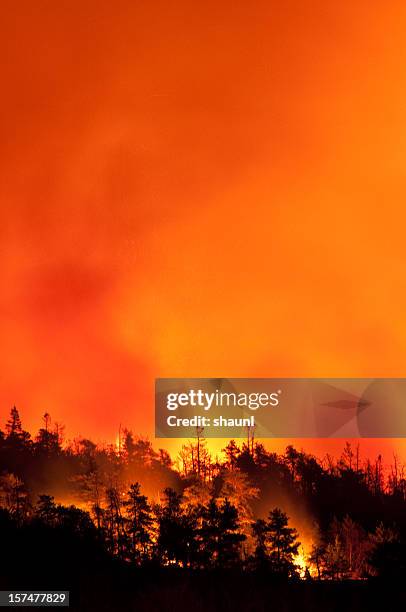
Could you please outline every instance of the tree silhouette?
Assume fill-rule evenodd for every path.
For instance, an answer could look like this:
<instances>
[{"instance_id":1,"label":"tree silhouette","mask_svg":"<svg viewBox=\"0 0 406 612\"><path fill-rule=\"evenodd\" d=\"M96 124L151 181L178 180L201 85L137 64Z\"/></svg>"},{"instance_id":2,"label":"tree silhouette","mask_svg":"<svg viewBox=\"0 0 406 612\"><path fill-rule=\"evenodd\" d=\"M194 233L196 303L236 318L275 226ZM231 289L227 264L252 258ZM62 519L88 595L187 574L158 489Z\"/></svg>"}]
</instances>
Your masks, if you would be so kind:
<instances>
[{"instance_id":1,"label":"tree silhouette","mask_svg":"<svg viewBox=\"0 0 406 612\"><path fill-rule=\"evenodd\" d=\"M106 491L107 506L104 514L105 520L105 529L107 545L111 553L115 554L122 559L126 559L126 552L128 548L127 538L125 530L120 497L120 493L116 487L109 487Z\"/></svg>"},{"instance_id":2,"label":"tree silhouette","mask_svg":"<svg viewBox=\"0 0 406 612\"><path fill-rule=\"evenodd\" d=\"M0 482L1 489L4 505L9 511L11 516L14 518L18 525L22 525L29 514L31 504L30 503L29 493L25 484L20 478L11 473L7 473L2 476Z\"/></svg>"},{"instance_id":3,"label":"tree silhouette","mask_svg":"<svg viewBox=\"0 0 406 612\"><path fill-rule=\"evenodd\" d=\"M14 405L12 409L11 409L9 418L6 424L6 441L8 445L14 445L18 447L21 447L28 444L30 439L30 434L23 429L21 420L18 409Z\"/></svg>"},{"instance_id":4,"label":"tree silhouette","mask_svg":"<svg viewBox=\"0 0 406 612\"><path fill-rule=\"evenodd\" d=\"M22 429L22 425L18 410L14 405L10 412L10 416L6 424L7 437L10 438L14 437L17 438L21 436L23 431Z\"/></svg>"},{"instance_id":5,"label":"tree silhouette","mask_svg":"<svg viewBox=\"0 0 406 612\"><path fill-rule=\"evenodd\" d=\"M253 533L256 543L254 557L253 559L254 563L254 568L257 569L264 570L269 568L269 561L267 541L267 522L262 519L258 519L252 524Z\"/></svg>"},{"instance_id":6,"label":"tree silhouette","mask_svg":"<svg viewBox=\"0 0 406 612\"><path fill-rule=\"evenodd\" d=\"M288 517L282 510L276 508L269 513L268 521L258 520L254 525L254 532L257 540L256 555L257 561L261 564L267 564L272 572L279 575L288 577L296 574L297 568L294 562L294 558L298 553L300 543L298 540L298 534L295 528L288 527Z\"/></svg>"},{"instance_id":7,"label":"tree silhouette","mask_svg":"<svg viewBox=\"0 0 406 612\"><path fill-rule=\"evenodd\" d=\"M60 434L58 428L56 431L52 431L49 429L50 423L50 416L47 412L44 416L44 427L40 428L35 440L35 449L37 453L46 455L55 454L59 453L61 449L60 442Z\"/></svg>"},{"instance_id":8,"label":"tree silhouette","mask_svg":"<svg viewBox=\"0 0 406 612\"><path fill-rule=\"evenodd\" d=\"M197 538L197 530L196 517L194 513L185 513L182 508L182 496L170 488L165 488L162 503L155 508L158 521L159 533L157 544L159 559L162 563L174 564L184 567L190 567L196 562L198 545Z\"/></svg>"},{"instance_id":9,"label":"tree silhouette","mask_svg":"<svg viewBox=\"0 0 406 612\"><path fill-rule=\"evenodd\" d=\"M205 560L206 564L222 568L235 566L239 562L241 547L241 543L245 540L246 536L240 531L237 509L226 498L221 504L212 498L209 503L208 507L203 509L203 518L201 531Z\"/></svg>"},{"instance_id":10,"label":"tree silhouette","mask_svg":"<svg viewBox=\"0 0 406 612\"><path fill-rule=\"evenodd\" d=\"M54 497L44 494L40 495L35 509L36 517L41 521L46 524L51 526L56 524L57 516L57 508L55 504Z\"/></svg>"},{"instance_id":11,"label":"tree silhouette","mask_svg":"<svg viewBox=\"0 0 406 612\"><path fill-rule=\"evenodd\" d=\"M147 558L152 545L152 531L154 520L151 508L148 502L147 497L141 494L139 482L131 485L127 495L127 499L122 503L127 512L126 531L130 534L131 544L129 557L138 564Z\"/></svg>"},{"instance_id":12,"label":"tree silhouette","mask_svg":"<svg viewBox=\"0 0 406 612\"><path fill-rule=\"evenodd\" d=\"M405 545L402 541L399 534L395 529L386 526L380 521L371 538L372 544L368 560L372 575L393 579L397 578L403 580L406 576L406 552Z\"/></svg>"},{"instance_id":13,"label":"tree silhouette","mask_svg":"<svg viewBox=\"0 0 406 612\"><path fill-rule=\"evenodd\" d=\"M327 456L324 460L289 446L284 454L268 451L262 444L252 441L239 445L233 440L226 446L224 458L212 458L202 439L184 445L177 467L166 450L155 452L150 441L122 429L119 449L114 445L96 445L90 440L77 439L62 444L60 426L51 428L49 415L34 439L23 428L18 410L13 406L4 433L0 431L0 537L3 544L12 532L15 541L29 537L33 543L45 538L50 549L56 541L65 549L74 544L76 557L89 546L96 556L101 552L120 567L129 566L142 573L160 564L163 573L168 566L197 570L239 569L243 572L262 570L267 574L295 578L300 537L293 527L307 522L305 534L312 533L310 542L306 537L302 549L309 562L312 576L329 581L361 580L367 577L396 578L400 581L405 574L406 494L405 469L396 457L394 465L387 469L381 458L361 460L359 450L347 445L339 460ZM282 504L270 512L267 519L262 519L264 510ZM151 504L147 498L155 499L161 494L161 504ZM63 505L74 499L77 506ZM289 509L290 521L285 513Z\"/></svg>"},{"instance_id":14,"label":"tree silhouette","mask_svg":"<svg viewBox=\"0 0 406 612\"><path fill-rule=\"evenodd\" d=\"M322 578L325 559L325 547L322 543L318 542L312 545L311 552L309 556L309 561L316 569L317 573L317 577L319 580Z\"/></svg>"}]
</instances>

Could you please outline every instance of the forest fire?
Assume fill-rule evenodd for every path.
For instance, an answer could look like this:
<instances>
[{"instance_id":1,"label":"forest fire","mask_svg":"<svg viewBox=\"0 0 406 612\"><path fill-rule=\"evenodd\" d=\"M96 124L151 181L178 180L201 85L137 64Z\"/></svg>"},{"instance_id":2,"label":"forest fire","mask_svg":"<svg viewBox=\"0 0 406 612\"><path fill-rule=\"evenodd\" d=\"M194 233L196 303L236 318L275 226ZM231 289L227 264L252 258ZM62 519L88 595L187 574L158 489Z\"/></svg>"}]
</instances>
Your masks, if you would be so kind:
<instances>
[{"instance_id":1,"label":"forest fire","mask_svg":"<svg viewBox=\"0 0 406 612\"><path fill-rule=\"evenodd\" d=\"M298 554L294 556L293 560L298 569L299 576L303 579L309 576L313 577L317 574L316 567L311 563L309 559L311 552L312 544L309 542L301 543L298 552Z\"/></svg>"},{"instance_id":2,"label":"forest fire","mask_svg":"<svg viewBox=\"0 0 406 612\"><path fill-rule=\"evenodd\" d=\"M197 569L238 567L248 572L263 571L302 578L315 577L322 580L359 580L368 575L379 575L394 560L401 568L401 525L397 525L398 517L406 514L390 508L405 508L406 489L403 468L396 464L386 479L380 456L374 463L355 461L351 446L347 444L339 461L324 464L315 457L290 447L281 455L266 450L260 443L238 445L231 440L224 450L224 457L213 459L203 438L183 445L176 465L166 450L155 451L150 441L123 430L118 444L100 447L87 439L64 447L59 433L43 427L34 439L22 427L18 410L13 408L4 433L0 431L0 457L3 471L0 477L0 505L11 522L35 530L39 522L47 529L63 528L97 541L109 556L138 567L154 561L160 565ZM352 499L367 500L365 523L357 505L357 521L352 516ZM322 530L314 524L314 517L325 526ZM370 527L370 516L375 516L376 527ZM389 562L385 556L389 549L391 556ZM305 508L312 508L312 517ZM392 502L382 505L382 499Z\"/></svg>"},{"instance_id":3,"label":"forest fire","mask_svg":"<svg viewBox=\"0 0 406 612\"><path fill-rule=\"evenodd\" d=\"M59 606L78 612L392 612L406 609L406 400L405 349L406 96L406 1L253 0L241 1L7 0L1 2L2 77L0 167L1 294L0 299L0 607Z\"/></svg>"},{"instance_id":4,"label":"forest fire","mask_svg":"<svg viewBox=\"0 0 406 612\"><path fill-rule=\"evenodd\" d=\"M306 556L303 550L301 550L293 559L295 564L298 568L299 574L301 578L304 578L306 574L306 569L307 571L308 567L306 560Z\"/></svg>"}]
</instances>

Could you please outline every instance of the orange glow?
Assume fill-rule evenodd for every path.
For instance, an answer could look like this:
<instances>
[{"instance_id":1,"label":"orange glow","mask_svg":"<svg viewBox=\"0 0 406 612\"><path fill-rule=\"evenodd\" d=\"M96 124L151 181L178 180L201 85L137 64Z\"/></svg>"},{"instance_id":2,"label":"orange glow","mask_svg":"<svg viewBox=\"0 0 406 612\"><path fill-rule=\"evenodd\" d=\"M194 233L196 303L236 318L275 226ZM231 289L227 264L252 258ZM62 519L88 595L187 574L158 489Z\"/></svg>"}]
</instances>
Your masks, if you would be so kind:
<instances>
[{"instance_id":1,"label":"orange glow","mask_svg":"<svg viewBox=\"0 0 406 612\"><path fill-rule=\"evenodd\" d=\"M304 578L306 574L306 569L308 568L310 573L310 568L308 563L307 560L307 556L304 551L304 547L302 545L301 547L298 554L294 558L294 563L299 567L298 571L301 578Z\"/></svg>"},{"instance_id":2,"label":"orange glow","mask_svg":"<svg viewBox=\"0 0 406 612\"><path fill-rule=\"evenodd\" d=\"M44 411L65 424L68 438L80 434L99 440L115 440L120 423L139 433L153 435L153 379L158 376L404 376L406 291L403 278L406 261L404 242L406 183L405 176L406 6L403 1L362 0L356 3L290 0L277 3L263 0L192 3L185 0L144 2L85 0L81 2L14 3L7 0L2 6L1 34L2 48L0 231L2 284L0 331L2 337L0 403L2 425L11 406L16 403L27 429L38 429ZM364 442L368 452L383 452L389 462L394 448L406 457L405 442ZM307 442L303 446L317 452L338 452L342 442Z\"/></svg>"}]
</instances>

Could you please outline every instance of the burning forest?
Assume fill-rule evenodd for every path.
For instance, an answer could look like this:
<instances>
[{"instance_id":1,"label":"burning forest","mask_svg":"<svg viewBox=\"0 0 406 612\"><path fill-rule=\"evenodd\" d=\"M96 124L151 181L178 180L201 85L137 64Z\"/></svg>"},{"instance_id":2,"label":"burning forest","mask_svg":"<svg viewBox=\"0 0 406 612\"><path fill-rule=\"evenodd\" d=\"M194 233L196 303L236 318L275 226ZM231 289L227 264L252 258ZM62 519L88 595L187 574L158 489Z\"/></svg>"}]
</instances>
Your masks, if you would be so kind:
<instances>
[{"instance_id":1,"label":"burning forest","mask_svg":"<svg viewBox=\"0 0 406 612\"><path fill-rule=\"evenodd\" d=\"M164 449L154 450L150 441L123 429L117 444L101 447L86 439L64 444L61 426L52 426L49 415L45 415L43 427L34 438L23 428L17 408L13 408L4 431L0 431L0 527L3 545L3 561L21 563L21 555L32 556L28 546L40 538L74 549L73 556L85 556L134 569L158 572L175 570L180 572L237 571L247 576L257 575L295 582L363 582L383 577L400 578L406 575L406 482L404 468L394 459L392 467L384 468L382 458L361 459L359 449L346 444L340 459L318 458L289 446L283 454L275 454L254 440L239 445L233 439L225 446L222 458L212 457L202 436L185 444L175 460Z\"/></svg>"}]
</instances>

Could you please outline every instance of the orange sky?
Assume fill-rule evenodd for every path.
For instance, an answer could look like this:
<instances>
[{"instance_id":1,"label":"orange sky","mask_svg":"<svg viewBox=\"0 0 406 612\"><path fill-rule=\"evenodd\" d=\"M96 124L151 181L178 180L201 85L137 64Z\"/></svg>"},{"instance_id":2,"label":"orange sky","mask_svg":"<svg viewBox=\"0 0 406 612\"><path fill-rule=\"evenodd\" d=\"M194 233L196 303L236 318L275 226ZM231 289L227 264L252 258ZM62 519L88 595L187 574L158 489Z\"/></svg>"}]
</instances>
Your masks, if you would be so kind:
<instances>
[{"instance_id":1,"label":"orange sky","mask_svg":"<svg viewBox=\"0 0 406 612\"><path fill-rule=\"evenodd\" d=\"M0 413L3 423L11 405L17 403L27 427L37 428L45 411L65 424L69 438L79 433L98 439L113 439L120 423L142 433L153 433L153 379L158 376L403 376L406 335L405 238L406 162L406 4L402 1L217 1L195 2L72 0L4 1L1 6L0 191L1 298Z\"/></svg>"}]
</instances>

